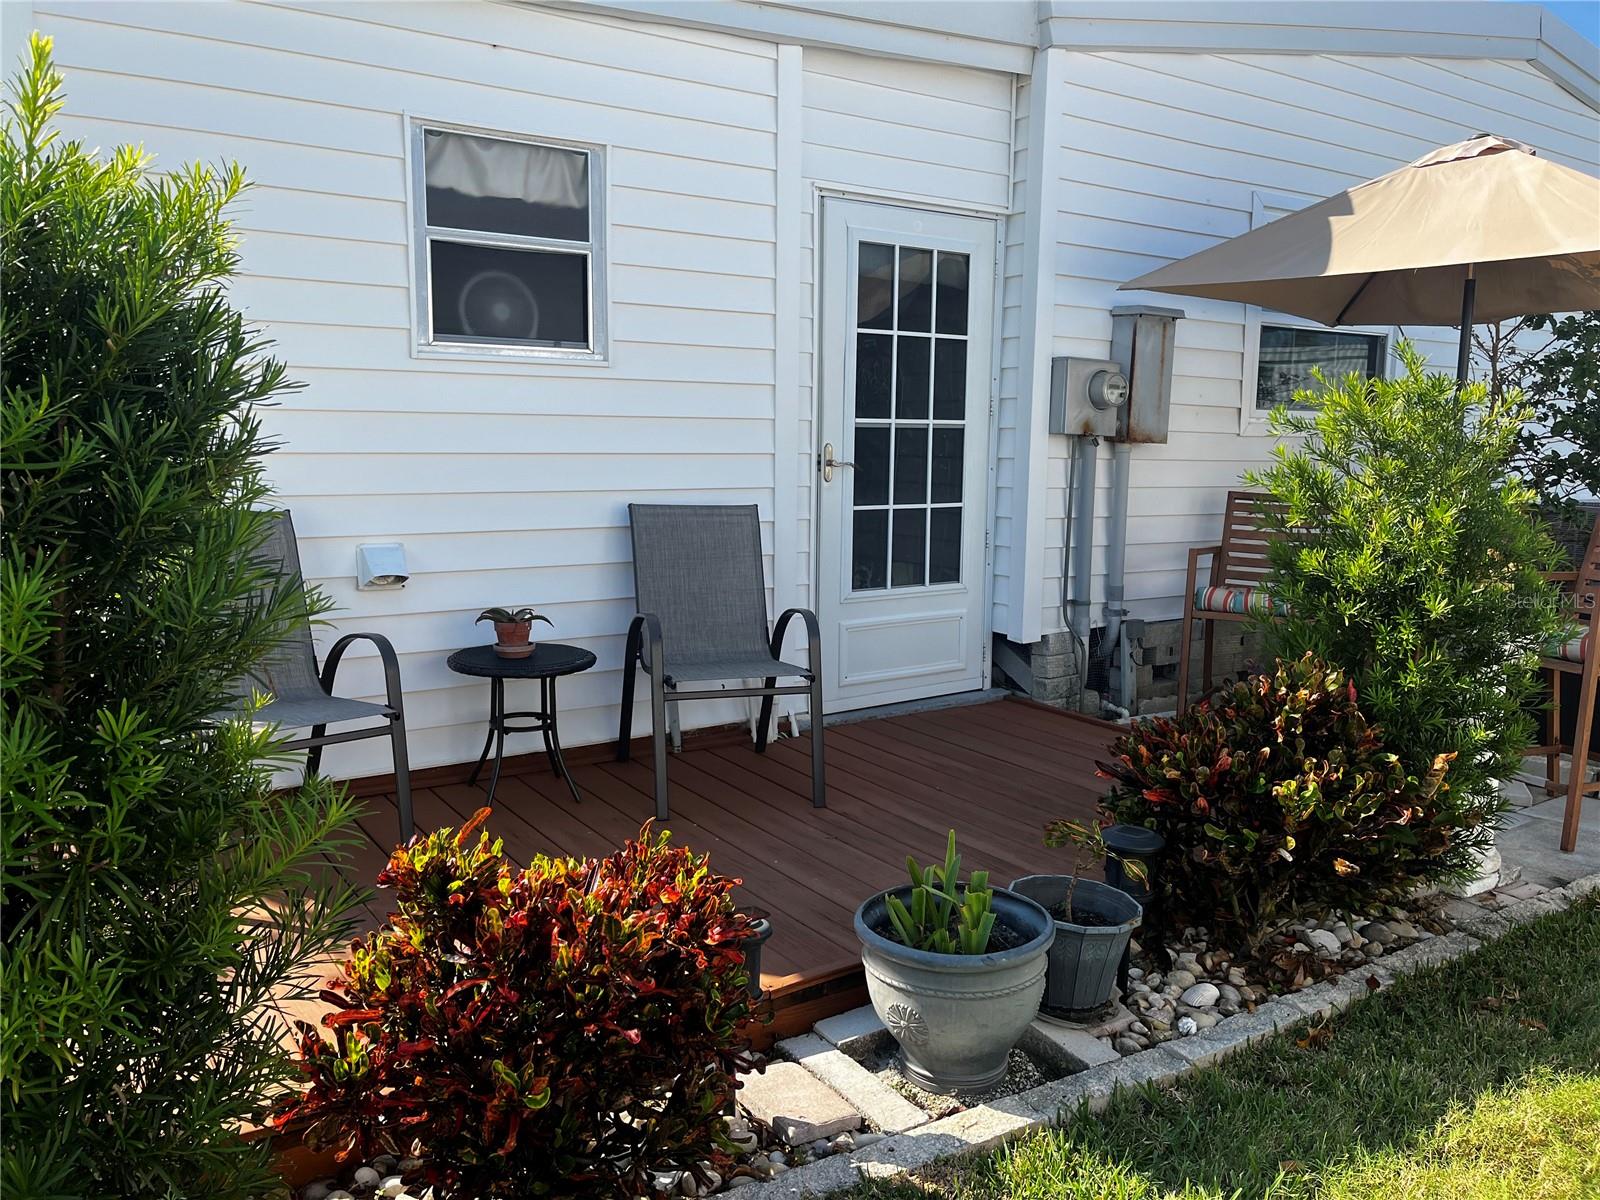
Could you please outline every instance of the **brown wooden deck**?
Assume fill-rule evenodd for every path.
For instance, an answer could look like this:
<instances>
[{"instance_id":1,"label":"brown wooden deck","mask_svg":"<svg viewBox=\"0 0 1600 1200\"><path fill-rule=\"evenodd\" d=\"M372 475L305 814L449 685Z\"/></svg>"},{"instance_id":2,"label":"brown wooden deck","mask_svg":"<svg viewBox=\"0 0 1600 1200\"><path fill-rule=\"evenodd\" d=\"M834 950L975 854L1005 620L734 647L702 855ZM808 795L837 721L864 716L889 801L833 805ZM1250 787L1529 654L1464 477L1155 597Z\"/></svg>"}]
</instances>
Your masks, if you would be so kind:
<instances>
[{"instance_id":1,"label":"brown wooden deck","mask_svg":"<svg viewBox=\"0 0 1600 1200\"><path fill-rule=\"evenodd\" d=\"M780 1036L808 1027L814 1019L865 1001L853 912L863 897L903 880L908 852L922 861L942 856L948 829L956 829L966 868L988 868L997 882L1040 871L1071 871L1071 853L1042 846L1042 826L1054 816L1089 816L1101 789L1094 775L1094 760L1104 757L1115 726L1022 701L999 700L828 725L828 807L818 811L810 806L807 739L779 739L763 757L744 739L714 738L669 760L672 816L665 826L683 843L710 854L713 869L742 879L743 901L772 915L775 930L763 953L763 985L773 993L774 1028ZM584 800L575 804L564 785L540 764L502 777L489 827L519 862L539 853L605 855L637 831L653 810L649 760L618 764L597 747L568 756ZM424 774L413 795L418 829L458 824L483 805L484 787L437 780L464 777L468 767ZM368 840L343 867L351 880L371 884L396 834L393 796L373 794L360 824ZM384 911L381 892L368 909L374 923Z\"/></svg>"}]
</instances>

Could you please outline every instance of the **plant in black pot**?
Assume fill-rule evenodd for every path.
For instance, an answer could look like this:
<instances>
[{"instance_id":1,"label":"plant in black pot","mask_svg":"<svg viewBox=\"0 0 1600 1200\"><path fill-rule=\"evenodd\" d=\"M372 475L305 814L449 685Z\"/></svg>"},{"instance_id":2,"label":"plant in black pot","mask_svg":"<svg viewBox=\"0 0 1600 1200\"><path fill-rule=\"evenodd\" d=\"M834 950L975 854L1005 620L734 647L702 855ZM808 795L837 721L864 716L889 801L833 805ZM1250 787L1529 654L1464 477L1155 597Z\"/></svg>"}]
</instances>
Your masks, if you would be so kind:
<instances>
[{"instance_id":1,"label":"plant in black pot","mask_svg":"<svg viewBox=\"0 0 1600 1200\"><path fill-rule=\"evenodd\" d=\"M944 1093L988 1088L1005 1076L1011 1049L1035 1015L1044 986L1046 956L1056 931L1048 914L1036 902L1011 890L989 887L987 871L974 871L964 885L960 881L961 859L951 830L944 862L921 867L908 856L910 883L876 895L859 906L855 919L871 1001L877 1014L901 1048L905 1074L921 1087Z\"/></svg>"},{"instance_id":2,"label":"plant in black pot","mask_svg":"<svg viewBox=\"0 0 1600 1200\"><path fill-rule=\"evenodd\" d=\"M1054 847L1072 846L1079 852L1073 875L1030 875L1014 881L1011 889L1036 901L1050 913L1057 933L1049 952L1047 980L1039 1010L1045 1015L1070 1019L1092 1012L1109 1002L1121 962L1133 931L1143 919L1142 906L1123 890L1082 876L1085 869L1109 855L1100 825L1071 820L1057 820L1046 827L1046 845ZM1144 863L1130 858L1121 861L1124 875L1142 883L1145 877Z\"/></svg>"}]
</instances>

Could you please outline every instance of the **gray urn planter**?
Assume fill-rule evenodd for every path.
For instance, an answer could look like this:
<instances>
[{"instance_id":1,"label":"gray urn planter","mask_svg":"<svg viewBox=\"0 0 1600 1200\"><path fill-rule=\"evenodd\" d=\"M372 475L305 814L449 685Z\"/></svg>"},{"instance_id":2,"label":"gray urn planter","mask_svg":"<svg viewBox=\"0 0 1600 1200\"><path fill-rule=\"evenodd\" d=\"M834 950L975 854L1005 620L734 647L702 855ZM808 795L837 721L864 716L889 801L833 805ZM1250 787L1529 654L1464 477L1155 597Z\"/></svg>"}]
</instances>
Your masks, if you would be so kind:
<instances>
[{"instance_id":1,"label":"gray urn planter","mask_svg":"<svg viewBox=\"0 0 1600 1200\"><path fill-rule=\"evenodd\" d=\"M1068 1017L1100 1007L1109 1001L1120 963L1134 929L1142 922L1142 907L1125 892L1098 881L1079 878L1073 897L1074 909L1091 911L1105 919L1106 924L1088 926L1054 919L1056 935L1048 955L1048 975L1040 1010L1047 1015ZM1064 875L1031 875L1014 880L1011 889L1031 899L1052 913L1064 902L1073 877Z\"/></svg>"},{"instance_id":2,"label":"gray urn planter","mask_svg":"<svg viewBox=\"0 0 1600 1200\"><path fill-rule=\"evenodd\" d=\"M1027 897L997 887L992 895L997 927L1004 926L1021 941L1015 947L977 955L941 954L909 948L890 938L886 897L893 894L909 904L910 884L869 898L857 910L855 920L872 1007L901 1048L905 1072L917 1085L939 1093L985 1089L1006 1076L1010 1051L1036 1013L1045 985L1046 955L1057 932L1047 912Z\"/></svg>"}]
</instances>

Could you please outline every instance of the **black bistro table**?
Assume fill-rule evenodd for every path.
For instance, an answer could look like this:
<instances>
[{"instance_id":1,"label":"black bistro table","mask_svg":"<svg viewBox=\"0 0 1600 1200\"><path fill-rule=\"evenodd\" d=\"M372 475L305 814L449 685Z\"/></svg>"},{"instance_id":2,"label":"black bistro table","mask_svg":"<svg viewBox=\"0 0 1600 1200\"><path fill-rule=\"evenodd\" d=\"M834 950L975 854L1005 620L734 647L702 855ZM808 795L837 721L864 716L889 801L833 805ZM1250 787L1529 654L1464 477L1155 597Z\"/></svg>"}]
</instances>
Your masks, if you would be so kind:
<instances>
[{"instance_id":1,"label":"black bistro table","mask_svg":"<svg viewBox=\"0 0 1600 1200\"><path fill-rule=\"evenodd\" d=\"M564 761L557 728L556 682L559 677L584 671L596 664L596 656L588 649L556 642L539 642L531 655L519 658L501 657L491 645L474 646L454 652L446 662L451 671L469 676L489 678L491 684L489 729L484 747L467 783L475 785L493 743L494 763L485 803L492 803L502 766L505 738L508 733L541 732L552 772L567 783L575 801L582 800ZM541 696L540 710L506 712L504 682L508 679L538 679ZM512 725L512 720L528 720L530 724Z\"/></svg>"}]
</instances>

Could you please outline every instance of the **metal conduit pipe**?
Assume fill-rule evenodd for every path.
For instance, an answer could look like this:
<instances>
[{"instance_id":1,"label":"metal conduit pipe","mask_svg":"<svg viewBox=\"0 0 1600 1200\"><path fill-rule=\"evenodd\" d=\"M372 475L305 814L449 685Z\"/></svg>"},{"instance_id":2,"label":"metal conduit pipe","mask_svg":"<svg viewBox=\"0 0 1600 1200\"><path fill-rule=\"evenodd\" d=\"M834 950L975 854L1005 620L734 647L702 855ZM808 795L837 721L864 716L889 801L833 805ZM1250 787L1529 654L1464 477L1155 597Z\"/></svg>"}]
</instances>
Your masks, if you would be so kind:
<instances>
[{"instance_id":1,"label":"metal conduit pipe","mask_svg":"<svg viewBox=\"0 0 1600 1200\"><path fill-rule=\"evenodd\" d=\"M1106 572L1104 613L1105 633L1102 640L1101 657L1109 668L1118 653L1123 620L1127 614L1125 603L1125 570L1129 489L1132 446L1126 440L1113 442L1110 479L1109 524L1106 552ZM1128 698L1123 695L1119 699L1126 703Z\"/></svg>"},{"instance_id":2,"label":"metal conduit pipe","mask_svg":"<svg viewBox=\"0 0 1600 1200\"><path fill-rule=\"evenodd\" d=\"M1085 436L1073 439L1075 456L1072 524L1068 532L1072 572L1070 630L1074 638L1081 640L1083 652L1079 657L1078 688L1080 700L1086 681L1090 632L1093 551L1099 438Z\"/></svg>"}]
</instances>

